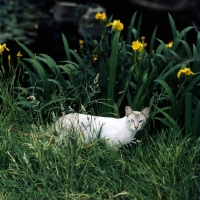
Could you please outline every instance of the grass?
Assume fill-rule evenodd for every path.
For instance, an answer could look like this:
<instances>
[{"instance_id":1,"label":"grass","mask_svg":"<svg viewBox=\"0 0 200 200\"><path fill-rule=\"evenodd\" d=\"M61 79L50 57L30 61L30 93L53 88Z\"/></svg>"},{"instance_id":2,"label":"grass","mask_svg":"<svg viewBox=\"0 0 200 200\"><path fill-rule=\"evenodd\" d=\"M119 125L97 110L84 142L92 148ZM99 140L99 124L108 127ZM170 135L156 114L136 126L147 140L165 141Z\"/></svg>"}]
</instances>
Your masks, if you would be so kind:
<instances>
[{"instance_id":1,"label":"grass","mask_svg":"<svg viewBox=\"0 0 200 200\"><path fill-rule=\"evenodd\" d=\"M169 19L174 39L173 47L169 50L163 40L156 39L161 44L155 49L156 53L151 56L156 36L156 27L150 43L150 53L132 51L131 46L131 41L139 39L142 15L135 30L134 26L136 16L135 12L130 24L127 47L120 37L120 32L111 31L111 44L108 30L103 22L105 33L99 42L88 36L88 42L82 56L69 49L66 38L62 35L67 57L67 61L58 66L52 58L45 54L36 55L19 42L17 42L30 57L23 60L19 59L15 69L9 60L8 65L9 72L0 75L0 199L16 200L20 199L70 199L74 200L91 199L166 200L195 200L200 199L200 158L200 139L195 138L198 134L200 106L197 87L200 79L198 68L198 60L189 58L197 57L200 45L199 40L192 50L184 39L187 32L194 27L187 27L179 33L170 14ZM116 115L118 115L118 109L125 101L131 108L140 110L146 103L150 106L154 133L138 132L137 137L143 142L131 147L124 147L119 151L115 151L102 140L97 140L91 144L87 145L76 142L76 134L73 130L70 137L60 141L60 136L49 132L46 124L53 112L57 114L63 111L68 112L68 106L75 106L75 111L82 107L91 110L99 103L98 111L111 112L111 105ZM192 66L189 62L193 62L193 70L196 75L183 80L177 80L177 70ZM24 71L29 77L30 87L25 88L20 84L24 77ZM185 61L179 63L166 59L169 55L179 59L183 57ZM98 56L98 61L94 63L93 56ZM71 61L70 56L74 56L76 63ZM29 101L31 96L36 96L35 100ZM70 80L66 80L64 75L69 76ZM185 131L180 131L185 125ZM119 76L114 77L115 72ZM103 99L98 103L97 99ZM193 131L194 135L188 135ZM144 71L139 72L137 68ZM107 102L110 107L106 107ZM98 72L100 79L99 83Z\"/></svg>"},{"instance_id":2,"label":"grass","mask_svg":"<svg viewBox=\"0 0 200 200\"><path fill-rule=\"evenodd\" d=\"M97 141L93 145L85 146L70 140L59 142L59 135L52 135L44 129L26 125L26 134L22 134L23 127L17 119L8 118L1 115L0 138L0 199L59 199L116 199L149 200L161 199L164 200L188 200L197 198L197 178L195 174L197 159L199 155L200 142L198 139L194 142L192 138L188 137L183 137L181 132L175 130L161 131L156 137L151 137L147 134L140 134L144 141L140 144L131 148L125 148L119 151L115 151L105 144L105 141Z\"/></svg>"},{"instance_id":3,"label":"grass","mask_svg":"<svg viewBox=\"0 0 200 200\"><path fill-rule=\"evenodd\" d=\"M99 140L90 145L77 144L73 137L68 140L60 141L59 136L48 132L40 115L35 115L33 110L24 111L17 103L17 99L13 97L14 90L10 81L6 82L0 81L0 96L1 102L0 106L1 110L0 115L0 199L10 200L39 199L43 200L50 199L70 199L74 200L85 199L120 199L143 200L195 200L200 190L198 184L197 167L200 151L200 141L189 136L185 137L182 132L173 129L164 130L156 134L138 133L137 136L143 142L131 148L124 148L119 151L115 151L106 145L105 141Z\"/></svg>"}]
</instances>

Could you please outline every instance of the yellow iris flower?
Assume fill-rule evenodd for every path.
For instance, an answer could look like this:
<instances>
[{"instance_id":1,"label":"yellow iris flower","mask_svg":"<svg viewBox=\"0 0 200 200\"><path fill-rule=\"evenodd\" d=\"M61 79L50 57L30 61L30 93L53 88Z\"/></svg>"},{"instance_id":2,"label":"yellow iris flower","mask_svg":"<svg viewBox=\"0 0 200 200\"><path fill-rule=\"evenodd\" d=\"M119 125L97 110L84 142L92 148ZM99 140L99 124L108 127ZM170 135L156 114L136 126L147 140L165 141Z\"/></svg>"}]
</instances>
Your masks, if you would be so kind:
<instances>
[{"instance_id":1,"label":"yellow iris flower","mask_svg":"<svg viewBox=\"0 0 200 200\"><path fill-rule=\"evenodd\" d=\"M141 37L142 42L140 42L137 40L138 41L133 41L132 43L132 47L134 51L140 50L138 51L142 52L142 51L147 45L144 40L145 40L145 39L144 35L143 37Z\"/></svg>"},{"instance_id":2,"label":"yellow iris flower","mask_svg":"<svg viewBox=\"0 0 200 200\"><path fill-rule=\"evenodd\" d=\"M79 40L79 41L80 48L84 48L83 47L84 40Z\"/></svg>"},{"instance_id":3,"label":"yellow iris flower","mask_svg":"<svg viewBox=\"0 0 200 200\"><path fill-rule=\"evenodd\" d=\"M112 26L112 28L113 28L120 31L124 29L124 25L119 21L121 20L114 20L113 22L106 25L107 26Z\"/></svg>"},{"instance_id":4,"label":"yellow iris flower","mask_svg":"<svg viewBox=\"0 0 200 200\"><path fill-rule=\"evenodd\" d=\"M93 56L93 61L96 62L94 61L98 60L98 56L96 55Z\"/></svg>"},{"instance_id":5,"label":"yellow iris flower","mask_svg":"<svg viewBox=\"0 0 200 200\"><path fill-rule=\"evenodd\" d=\"M140 42L137 40L138 41L133 41L132 43L132 47L134 51L140 50L139 51L141 52L145 46L145 45Z\"/></svg>"},{"instance_id":6,"label":"yellow iris flower","mask_svg":"<svg viewBox=\"0 0 200 200\"><path fill-rule=\"evenodd\" d=\"M99 11L97 14L96 12L95 19L100 20L105 20L106 18L106 14L104 13L101 14Z\"/></svg>"},{"instance_id":7,"label":"yellow iris flower","mask_svg":"<svg viewBox=\"0 0 200 200\"><path fill-rule=\"evenodd\" d=\"M194 75L194 73L189 69L191 68L189 68L185 67L187 68L181 69L179 70L177 74L177 77L180 78L180 76L182 73L186 75Z\"/></svg>"},{"instance_id":8,"label":"yellow iris flower","mask_svg":"<svg viewBox=\"0 0 200 200\"><path fill-rule=\"evenodd\" d=\"M138 41L133 41L132 43L132 47L134 51L135 51L142 47L142 44L137 40Z\"/></svg>"},{"instance_id":9,"label":"yellow iris flower","mask_svg":"<svg viewBox=\"0 0 200 200\"><path fill-rule=\"evenodd\" d=\"M167 48L172 48L173 44L173 41L172 41L167 44L166 45Z\"/></svg>"},{"instance_id":10,"label":"yellow iris flower","mask_svg":"<svg viewBox=\"0 0 200 200\"><path fill-rule=\"evenodd\" d=\"M17 53L17 57L22 57L23 56L20 51Z\"/></svg>"},{"instance_id":11,"label":"yellow iris flower","mask_svg":"<svg viewBox=\"0 0 200 200\"><path fill-rule=\"evenodd\" d=\"M10 51L6 46L5 42L4 44L1 45L0 43L0 54L5 50Z\"/></svg>"}]
</instances>

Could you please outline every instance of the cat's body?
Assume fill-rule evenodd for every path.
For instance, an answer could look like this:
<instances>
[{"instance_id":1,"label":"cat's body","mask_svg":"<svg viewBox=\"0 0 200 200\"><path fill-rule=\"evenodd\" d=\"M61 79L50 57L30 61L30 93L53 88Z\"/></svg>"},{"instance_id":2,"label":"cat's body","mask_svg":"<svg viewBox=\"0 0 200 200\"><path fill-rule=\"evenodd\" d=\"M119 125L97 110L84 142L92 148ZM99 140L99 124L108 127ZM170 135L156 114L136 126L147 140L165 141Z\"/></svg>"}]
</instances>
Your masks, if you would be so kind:
<instances>
[{"instance_id":1,"label":"cat's body","mask_svg":"<svg viewBox=\"0 0 200 200\"><path fill-rule=\"evenodd\" d=\"M146 122L146 118L148 117L149 110L147 107L140 112L136 111L132 111L130 107L126 106L125 108L126 116L122 118L116 119L117 118L101 117L95 116L75 113L66 115L62 117L52 126L52 130L59 132L64 135L67 135L67 132L71 129L80 134L80 138L84 143L88 143L92 140L99 138L104 138L112 147L117 148L121 147L123 145L127 144L131 142L135 136L137 131L143 128Z\"/></svg>"}]
</instances>

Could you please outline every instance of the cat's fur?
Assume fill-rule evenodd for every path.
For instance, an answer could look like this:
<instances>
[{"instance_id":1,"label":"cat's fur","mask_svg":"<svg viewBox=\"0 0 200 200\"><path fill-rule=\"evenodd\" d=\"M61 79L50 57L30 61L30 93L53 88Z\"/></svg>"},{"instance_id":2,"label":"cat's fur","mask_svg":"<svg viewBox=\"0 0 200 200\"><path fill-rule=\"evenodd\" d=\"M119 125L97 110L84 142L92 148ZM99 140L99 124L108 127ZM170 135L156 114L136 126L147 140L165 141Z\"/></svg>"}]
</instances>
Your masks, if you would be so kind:
<instances>
[{"instance_id":1,"label":"cat's fur","mask_svg":"<svg viewBox=\"0 0 200 200\"><path fill-rule=\"evenodd\" d=\"M95 116L75 113L66 115L58 119L58 120L52 127L52 131L60 132L62 135L66 136L69 130L72 129L80 135L81 140L85 143L89 143L92 139L102 138L106 139L109 144L113 147L117 149L126 144L130 143L133 139L138 131L143 128L146 122L147 116L148 118L149 109L148 107L144 108L141 112L137 111L133 111L129 106L125 106L125 117L117 119L116 118L104 117Z\"/></svg>"}]
</instances>

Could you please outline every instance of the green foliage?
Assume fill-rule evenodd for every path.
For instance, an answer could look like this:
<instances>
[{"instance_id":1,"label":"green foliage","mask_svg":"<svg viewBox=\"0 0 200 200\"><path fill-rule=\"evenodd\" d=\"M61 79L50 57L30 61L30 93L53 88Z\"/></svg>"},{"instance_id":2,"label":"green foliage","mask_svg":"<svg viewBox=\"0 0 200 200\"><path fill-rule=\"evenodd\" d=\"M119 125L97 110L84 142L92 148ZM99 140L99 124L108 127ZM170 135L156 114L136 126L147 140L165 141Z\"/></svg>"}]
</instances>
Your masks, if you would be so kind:
<instances>
[{"instance_id":1,"label":"green foliage","mask_svg":"<svg viewBox=\"0 0 200 200\"><path fill-rule=\"evenodd\" d=\"M10 128L14 128L16 124L20 124L20 123L24 124L28 123L33 120L32 116L21 107L18 103L18 95L20 95L16 93L15 86L20 82L17 78L17 69L15 68L16 69L11 71L13 72L8 74L1 72L0 75L0 106L1 114L0 112L1 122L1 127L6 129Z\"/></svg>"},{"instance_id":2,"label":"green foliage","mask_svg":"<svg viewBox=\"0 0 200 200\"><path fill-rule=\"evenodd\" d=\"M49 56L45 54L34 55L25 45L16 40L30 58L19 58L16 69L8 61L8 75L2 70L0 80L0 98L1 102L0 127L0 158L1 162L0 175L0 198L7 199L112 199L195 199L199 190L197 165L199 157L199 139L192 136L199 136L200 105L199 80L199 62L197 58L200 53L200 34L197 30L197 44L188 45L185 34L194 27L188 27L180 32L176 29L175 23L169 14L173 37L173 44L170 48L160 39L156 38L157 27L155 28L149 45L145 45L144 38L140 40L140 28L142 24L142 15L136 25L137 12L134 14L129 27L128 36L126 42L122 39L120 31L105 26L112 21L112 17L104 21L100 21L102 35L99 40L93 38L90 31L82 47L76 52L70 49L66 37L62 35L67 60L58 64ZM54 135L45 129L47 122L52 121L52 115L64 114L74 110L101 115L110 115L119 116L121 107L124 111L124 105L129 105L135 110L139 110L148 105L151 110L148 129L148 136L144 134L138 136L143 142L137 146L129 149L125 147L117 152L106 145L105 141L99 140L87 145L77 142L76 137L77 133L73 132L62 141L59 135ZM133 50L131 43L137 41L145 46L141 50ZM177 75L178 71L187 67L195 74L181 74L178 79ZM25 77L18 72L24 72L29 81L29 85L25 87L21 82ZM7 69L2 64L3 54L1 51L1 69Z\"/></svg>"},{"instance_id":3,"label":"green foliage","mask_svg":"<svg viewBox=\"0 0 200 200\"><path fill-rule=\"evenodd\" d=\"M106 145L104 141L99 140L90 145L77 144L76 140L71 137L60 142L60 136L52 135L44 130L31 127L31 132L25 133L17 129L6 129L1 126L0 131L0 156L1 160L0 181L0 195L4 197L3 199L82 199L86 198L91 199L156 199L171 199L175 200L184 199L195 199L197 196L197 178L195 175L196 161L199 156L199 139L195 143L191 143L191 137L183 137L181 132L173 131L162 131L155 139L148 136L143 137L145 142L136 147L138 148L126 149L117 152ZM77 133L70 133L74 136Z\"/></svg>"},{"instance_id":4,"label":"green foliage","mask_svg":"<svg viewBox=\"0 0 200 200\"><path fill-rule=\"evenodd\" d=\"M98 40L93 37L89 29L88 34L77 53L69 48L67 40L62 33L62 37L67 60L58 65L54 60L45 54L35 55L22 44L18 42L23 49L29 54L31 58L20 61L30 78L31 87L28 89L29 95L36 95L36 99L43 103L43 108L50 108L44 104L50 105L54 96L56 96L57 106L60 102L67 111L69 105L76 104L75 109L80 110L81 106L87 107L89 102L96 102L89 107L99 114L108 116L112 113L119 117L119 110L124 108L127 104L136 110L140 110L146 106L150 106L153 129L157 128L156 124L162 124L158 127L165 125L168 128L175 127L179 130L185 127L186 134L192 133L197 136L199 115L198 100L200 96L199 91L199 62L196 58L199 54L199 32L197 32L197 45L193 44L191 48L187 41L186 34L195 27L187 27L179 33L171 16L169 13L169 21L171 26L173 38L173 43L169 47L160 39L156 38L157 26L151 37L150 45L145 45L144 38L140 40L140 28L142 25L142 14L136 24L137 11L133 16L130 23L128 34L126 43L121 36L121 31L105 26L112 21L112 16L108 19L100 20L101 31L102 35ZM177 71L186 67L190 68L195 74L191 76L185 76L184 74L177 78ZM132 50L133 41L139 41L143 46L142 50ZM25 60L29 64L24 64ZM190 99L187 94L191 94ZM149 46L149 53L147 50Z\"/></svg>"},{"instance_id":5,"label":"green foliage","mask_svg":"<svg viewBox=\"0 0 200 200\"><path fill-rule=\"evenodd\" d=\"M22 42L27 45L34 43L36 39L38 32L37 34L38 27L41 28L49 28L53 26L53 25L50 14L44 12L44 7L46 7L49 2L34 1L30 0L29 1L25 0L21 0L17 1L8 0L6 1L1 1L0 12L0 22L1 26L0 43L4 43L15 38L16 38Z\"/></svg>"}]
</instances>

